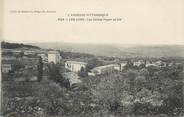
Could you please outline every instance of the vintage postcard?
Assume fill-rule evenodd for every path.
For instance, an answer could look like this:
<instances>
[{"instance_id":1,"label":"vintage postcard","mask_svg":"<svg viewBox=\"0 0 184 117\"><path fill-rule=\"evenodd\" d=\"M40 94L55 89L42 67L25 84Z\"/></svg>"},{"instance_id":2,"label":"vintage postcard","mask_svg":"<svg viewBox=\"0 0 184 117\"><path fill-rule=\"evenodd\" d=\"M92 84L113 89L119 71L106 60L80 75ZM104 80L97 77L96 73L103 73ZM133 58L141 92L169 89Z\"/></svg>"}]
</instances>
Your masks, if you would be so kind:
<instances>
[{"instance_id":1,"label":"vintage postcard","mask_svg":"<svg viewBox=\"0 0 184 117\"><path fill-rule=\"evenodd\" d=\"M184 89L183 91L184 82L184 0L2 0L0 5L2 9L0 15L1 62L0 99L1 104L0 113L0 117L184 117Z\"/></svg>"}]
</instances>

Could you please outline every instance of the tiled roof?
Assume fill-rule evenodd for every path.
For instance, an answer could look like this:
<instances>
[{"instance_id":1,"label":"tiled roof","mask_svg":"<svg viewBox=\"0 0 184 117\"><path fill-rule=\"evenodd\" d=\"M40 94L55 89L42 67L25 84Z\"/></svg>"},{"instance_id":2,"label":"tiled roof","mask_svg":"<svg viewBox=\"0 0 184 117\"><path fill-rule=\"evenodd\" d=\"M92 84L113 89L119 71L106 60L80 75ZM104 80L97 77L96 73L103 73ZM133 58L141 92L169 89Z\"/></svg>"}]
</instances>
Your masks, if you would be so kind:
<instances>
[{"instance_id":1,"label":"tiled roof","mask_svg":"<svg viewBox=\"0 0 184 117\"><path fill-rule=\"evenodd\" d=\"M84 62L72 61L66 61L66 63L77 64L81 64L85 65L88 64Z\"/></svg>"},{"instance_id":2,"label":"tiled roof","mask_svg":"<svg viewBox=\"0 0 184 117\"><path fill-rule=\"evenodd\" d=\"M59 54L59 52L57 51L49 51L48 54Z\"/></svg>"}]
</instances>

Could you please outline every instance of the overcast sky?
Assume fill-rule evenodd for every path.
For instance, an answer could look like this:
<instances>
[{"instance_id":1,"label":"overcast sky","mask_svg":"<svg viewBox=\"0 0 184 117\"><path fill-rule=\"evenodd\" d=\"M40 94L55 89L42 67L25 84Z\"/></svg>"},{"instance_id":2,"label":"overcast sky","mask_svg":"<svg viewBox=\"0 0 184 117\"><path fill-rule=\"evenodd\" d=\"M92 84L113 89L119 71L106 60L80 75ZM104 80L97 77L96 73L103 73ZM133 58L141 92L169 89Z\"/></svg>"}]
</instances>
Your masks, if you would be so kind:
<instances>
[{"instance_id":1,"label":"overcast sky","mask_svg":"<svg viewBox=\"0 0 184 117\"><path fill-rule=\"evenodd\" d=\"M129 44L184 44L184 0L4 0L3 21L3 25L2 36L3 40L6 40L14 42L62 42L85 43L106 43ZM110 18L122 18L123 21L119 22L66 22L58 21L57 19L67 15L67 13L108 13ZM14 10L25 10L29 11L40 10L49 10L56 11L56 13L10 13Z\"/></svg>"}]
</instances>

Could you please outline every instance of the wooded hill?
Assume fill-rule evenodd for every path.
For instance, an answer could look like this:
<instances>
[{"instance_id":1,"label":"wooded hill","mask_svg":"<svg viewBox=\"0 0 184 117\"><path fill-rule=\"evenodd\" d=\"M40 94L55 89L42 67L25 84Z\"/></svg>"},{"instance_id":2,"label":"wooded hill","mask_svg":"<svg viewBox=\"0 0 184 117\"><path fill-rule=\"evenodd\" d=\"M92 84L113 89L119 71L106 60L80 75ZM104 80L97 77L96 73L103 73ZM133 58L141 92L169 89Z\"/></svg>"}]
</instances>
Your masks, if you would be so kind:
<instances>
[{"instance_id":1,"label":"wooded hill","mask_svg":"<svg viewBox=\"0 0 184 117\"><path fill-rule=\"evenodd\" d=\"M1 48L4 49L11 49L24 48L28 48L37 49L41 49L39 47L25 44L20 43L20 44L18 43L14 43L4 42L5 41L1 42Z\"/></svg>"}]
</instances>

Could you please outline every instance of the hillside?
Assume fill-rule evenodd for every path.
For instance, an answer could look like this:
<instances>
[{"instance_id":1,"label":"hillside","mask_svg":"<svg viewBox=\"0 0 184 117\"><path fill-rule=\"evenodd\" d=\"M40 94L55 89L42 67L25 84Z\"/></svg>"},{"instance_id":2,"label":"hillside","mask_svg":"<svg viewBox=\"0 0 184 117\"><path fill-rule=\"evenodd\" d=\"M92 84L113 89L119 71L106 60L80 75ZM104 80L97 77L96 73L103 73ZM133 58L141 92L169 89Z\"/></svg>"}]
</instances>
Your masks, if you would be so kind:
<instances>
[{"instance_id":1,"label":"hillside","mask_svg":"<svg viewBox=\"0 0 184 117\"><path fill-rule=\"evenodd\" d=\"M18 49L23 48L36 49L41 49L39 47L25 44L20 43L22 44L16 43L3 42L5 41L1 42L1 48L4 49Z\"/></svg>"},{"instance_id":2,"label":"hillside","mask_svg":"<svg viewBox=\"0 0 184 117\"><path fill-rule=\"evenodd\" d=\"M56 49L61 50L67 52L75 52L84 53L100 56L117 56L121 55L121 51L117 48L110 45L105 45L89 44L82 44L66 43L29 43L32 45L38 46L45 49Z\"/></svg>"},{"instance_id":3,"label":"hillside","mask_svg":"<svg viewBox=\"0 0 184 117\"><path fill-rule=\"evenodd\" d=\"M132 53L130 54L134 56L153 57L184 57L184 45L160 45L144 46L146 45L139 46L141 45L137 46L123 47L124 46L120 45L115 47L119 48L122 52L123 53Z\"/></svg>"},{"instance_id":4,"label":"hillside","mask_svg":"<svg viewBox=\"0 0 184 117\"><path fill-rule=\"evenodd\" d=\"M111 56L127 58L128 57L184 57L184 45L156 45L152 46L138 45L112 45L88 44L83 44L65 43L31 43L31 45L39 46L39 47L47 49L51 48L54 49L58 49L64 51L71 52L75 52L86 53L95 55L100 56Z\"/></svg>"}]
</instances>

